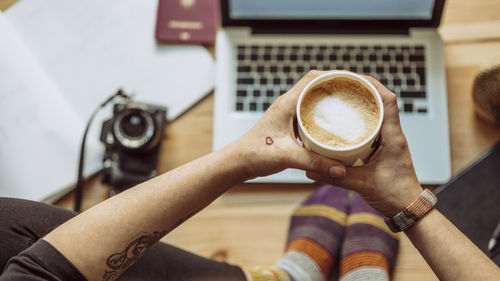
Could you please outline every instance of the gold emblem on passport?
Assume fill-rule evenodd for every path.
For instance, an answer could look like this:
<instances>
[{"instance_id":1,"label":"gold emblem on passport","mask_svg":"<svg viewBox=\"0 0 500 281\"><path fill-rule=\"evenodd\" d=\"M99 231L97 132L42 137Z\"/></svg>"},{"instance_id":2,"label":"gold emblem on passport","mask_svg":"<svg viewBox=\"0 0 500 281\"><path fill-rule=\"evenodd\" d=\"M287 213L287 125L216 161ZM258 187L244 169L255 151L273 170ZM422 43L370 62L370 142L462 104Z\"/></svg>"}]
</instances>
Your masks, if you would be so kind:
<instances>
[{"instance_id":1,"label":"gold emblem on passport","mask_svg":"<svg viewBox=\"0 0 500 281\"><path fill-rule=\"evenodd\" d=\"M195 4L196 0L180 0L180 5L184 8L188 9L192 7Z\"/></svg>"}]
</instances>

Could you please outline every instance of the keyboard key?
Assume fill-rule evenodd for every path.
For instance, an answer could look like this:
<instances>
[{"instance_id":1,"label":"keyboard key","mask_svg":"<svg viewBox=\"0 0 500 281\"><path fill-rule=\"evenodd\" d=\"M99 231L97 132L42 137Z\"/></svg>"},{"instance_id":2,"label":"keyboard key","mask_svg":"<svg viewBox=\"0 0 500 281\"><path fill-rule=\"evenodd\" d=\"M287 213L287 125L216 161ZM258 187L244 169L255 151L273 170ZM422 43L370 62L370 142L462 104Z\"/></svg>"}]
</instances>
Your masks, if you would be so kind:
<instances>
[{"instance_id":1,"label":"keyboard key","mask_svg":"<svg viewBox=\"0 0 500 281\"><path fill-rule=\"evenodd\" d=\"M249 66L238 66L237 70L239 71L237 72L251 72L251 67Z\"/></svg>"},{"instance_id":2,"label":"keyboard key","mask_svg":"<svg viewBox=\"0 0 500 281\"><path fill-rule=\"evenodd\" d=\"M427 113L427 108L419 108L418 111L418 113Z\"/></svg>"},{"instance_id":3,"label":"keyboard key","mask_svg":"<svg viewBox=\"0 0 500 281\"><path fill-rule=\"evenodd\" d=\"M239 61L241 61L245 60L245 55L243 54L238 54L237 58L238 58Z\"/></svg>"},{"instance_id":4,"label":"keyboard key","mask_svg":"<svg viewBox=\"0 0 500 281\"><path fill-rule=\"evenodd\" d=\"M398 71L397 67L392 66L390 67L389 68L389 72L392 73L398 73Z\"/></svg>"},{"instance_id":5,"label":"keyboard key","mask_svg":"<svg viewBox=\"0 0 500 281\"><path fill-rule=\"evenodd\" d=\"M276 85L282 84L281 83L281 79L279 78L274 78L273 80L273 84Z\"/></svg>"},{"instance_id":6,"label":"keyboard key","mask_svg":"<svg viewBox=\"0 0 500 281\"><path fill-rule=\"evenodd\" d=\"M324 59L324 55L320 54L317 54L316 56L316 60L319 61L323 61Z\"/></svg>"},{"instance_id":7,"label":"keyboard key","mask_svg":"<svg viewBox=\"0 0 500 281\"><path fill-rule=\"evenodd\" d=\"M267 90L266 92L266 96L269 97L273 97L274 95L274 91L272 90Z\"/></svg>"},{"instance_id":8,"label":"keyboard key","mask_svg":"<svg viewBox=\"0 0 500 281\"><path fill-rule=\"evenodd\" d=\"M303 61L310 61L311 59L311 55L308 54L304 54L303 57Z\"/></svg>"},{"instance_id":9,"label":"keyboard key","mask_svg":"<svg viewBox=\"0 0 500 281\"><path fill-rule=\"evenodd\" d=\"M425 85L425 68L423 67L417 67L416 69L416 73L418 74L420 81L420 85Z\"/></svg>"},{"instance_id":10,"label":"keyboard key","mask_svg":"<svg viewBox=\"0 0 500 281\"><path fill-rule=\"evenodd\" d=\"M404 56L400 54L399 54L395 56L396 61L404 61Z\"/></svg>"},{"instance_id":11,"label":"keyboard key","mask_svg":"<svg viewBox=\"0 0 500 281\"><path fill-rule=\"evenodd\" d=\"M406 84L409 86L415 86L415 80L410 78L408 80L407 78Z\"/></svg>"},{"instance_id":12,"label":"keyboard key","mask_svg":"<svg viewBox=\"0 0 500 281\"><path fill-rule=\"evenodd\" d=\"M294 83L294 79L292 78L287 78L286 80L286 84L289 85L293 85Z\"/></svg>"},{"instance_id":13,"label":"keyboard key","mask_svg":"<svg viewBox=\"0 0 500 281\"><path fill-rule=\"evenodd\" d=\"M255 89L254 91L253 89L253 96L255 97L259 97L261 94L260 90Z\"/></svg>"},{"instance_id":14,"label":"keyboard key","mask_svg":"<svg viewBox=\"0 0 500 281\"><path fill-rule=\"evenodd\" d=\"M413 112L413 104L409 103L405 103L404 106L404 112Z\"/></svg>"},{"instance_id":15,"label":"keyboard key","mask_svg":"<svg viewBox=\"0 0 500 281\"><path fill-rule=\"evenodd\" d=\"M402 69L403 73L407 73L405 74L411 73L411 67L403 67Z\"/></svg>"},{"instance_id":16,"label":"keyboard key","mask_svg":"<svg viewBox=\"0 0 500 281\"><path fill-rule=\"evenodd\" d=\"M257 103L255 102L251 102L249 105L249 110L252 111L256 111L257 109Z\"/></svg>"},{"instance_id":17,"label":"keyboard key","mask_svg":"<svg viewBox=\"0 0 500 281\"><path fill-rule=\"evenodd\" d=\"M371 55L369 55L369 60L372 61L377 61L377 56L373 54Z\"/></svg>"},{"instance_id":18,"label":"keyboard key","mask_svg":"<svg viewBox=\"0 0 500 281\"><path fill-rule=\"evenodd\" d=\"M361 62L359 61L364 61L364 56L361 54L357 54L355 57L356 61Z\"/></svg>"},{"instance_id":19,"label":"keyboard key","mask_svg":"<svg viewBox=\"0 0 500 281\"><path fill-rule=\"evenodd\" d=\"M390 55L383 55L382 58L383 61L390 61Z\"/></svg>"},{"instance_id":20,"label":"keyboard key","mask_svg":"<svg viewBox=\"0 0 500 281\"><path fill-rule=\"evenodd\" d=\"M256 71L259 73L263 73L264 71L264 66L260 65L258 67L257 65Z\"/></svg>"},{"instance_id":21,"label":"keyboard key","mask_svg":"<svg viewBox=\"0 0 500 281\"><path fill-rule=\"evenodd\" d=\"M258 59L258 58L257 54L252 54L250 57L251 60L253 61L257 61Z\"/></svg>"},{"instance_id":22,"label":"keyboard key","mask_svg":"<svg viewBox=\"0 0 500 281\"><path fill-rule=\"evenodd\" d=\"M250 85L254 83L254 79L252 78L238 78L237 81L238 84L246 85Z\"/></svg>"},{"instance_id":23,"label":"keyboard key","mask_svg":"<svg viewBox=\"0 0 500 281\"><path fill-rule=\"evenodd\" d=\"M279 61L283 61L285 58L283 54L278 54L276 57L277 60Z\"/></svg>"},{"instance_id":24,"label":"keyboard key","mask_svg":"<svg viewBox=\"0 0 500 281\"><path fill-rule=\"evenodd\" d=\"M270 107L271 103L268 102L264 102L263 105L263 110L265 111Z\"/></svg>"},{"instance_id":25,"label":"keyboard key","mask_svg":"<svg viewBox=\"0 0 500 281\"><path fill-rule=\"evenodd\" d=\"M424 56L422 55L410 55L409 58L410 61L413 62L423 62L424 60Z\"/></svg>"},{"instance_id":26,"label":"keyboard key","mask_svg":"<svg viewBox=\"0 0 500 281\"><path fill-rule=\"evenodd\" d=\"M304 71L305 70L303 66L297 66L297 73L302 74Z\"/></svg>"},{"instance_id":27,"label":"keyboard key","mask_svg":"<svg viewBox=\"0 0 500 281\"><path fill-rule=\"evenodd\" d=\"M417 51L423 51L424 50L424 46L420 45L418 46L416 46L413 48Z\"/></svg>"},{"instance_id":28,"label":"keyboard key","mask_svg":"<svg viewBox=\"0 0 500 281\"><path fill-rule=\"evenodd\" d=\"M379 73L384 73L385 71L384 72L384 67L380 66L377 66L376 68L376 72Z\"/></svg>"},{"instance_id":29,"label":"keyboard key","mask_svg":"<svg viewBox=\"0 0 500 281\"><path fill-rule=\"evenodd\" d=\"M271 55L270 54L266 54L263 56L263 60L266 61L272 60L271 59Z\"/></svg>"},{"instance_id":30,"label":"keyboard key","mask_svg":"<svg viewBox=\"0 0 500 281\"><path fill-rule=\"evenodd\" d=\"M371 68L366 66L364 66L362 70L363 73L367 74L371 72Z\"/></svg>"},{"instance_id":31,"label":"keyboard key","mask_svg":"<svg viewBox=\"0 0 500 281\"><path fill-rule=\"evenodd\" d=\"M236 110L239 111L243 111L243 109L244 107L242 102L237 102L236 105Z\"/></svg>"},{"instance_id":32,"label":"keyboard key","mask_svg":"<svg viewBox=\"0 0 500 281\"><path fill-rule=\"evenodd\" d=\"M271 66L270 68L270 72L273 73L279 72L278 71L278 70L277 66Z\"/></svg>"},{"instance_id":33,"label":"keyboard key","mask_svg":"<svg viewBox=\"0 0 500 281\"><path fill-rule=\"evenodd\" d=\"M337 55L335 54L330 54L329 56L329 60L332 61L336 61L337 59Z\"/></svg>"},{"instance_id":34,"label":"keyboard key","mask_svg":"<svg viewBox=\"0 0 500 281\"><path fill-rule=\"evenodd\" d=\"M344 61L350 61L350 55L346 54L344 54L342 58L343 58Z\"/></svg>"},{"instance_id":35,"label":"keyboard key","mask_svg":"<svg viewBox=\"0 0 500 281\"><path fill-rule=\"evenodd\" d=\"M398 78L394 79L393 80L393 84L394 86L398 86L402 85L402 80Z\"/></svg>"},{"instance_id":36,"label":"keyboard key","mask_svg":"<svg viewBox=\"0 0 500 281\"><path fill-rule=\"evenodd\" d=\"M291 54L290 56L290 60L293 61L297 61L298 57L296 54Z\"/></svg>"},{"instance_id":37,"label":"keyboard key","mask_svg":"<svg viewBox=\"0 0 500 281\"><path fill-rule=\"evenodd\" d=\"M291 67L287 65L285 66L283 66L283 71L284 73L288 73L291 72Z\"/></svg>"},{"instance_id":38,"label":"keyboard key","mask_svg":"<svg viewBox=\"0 0 500 281\"><path fill-rule=\"evenodd\" d=\"M425 98L426 96L426 92L424 91L401 91L401 97L404 98Z\"/></svg>"}]
</instances>

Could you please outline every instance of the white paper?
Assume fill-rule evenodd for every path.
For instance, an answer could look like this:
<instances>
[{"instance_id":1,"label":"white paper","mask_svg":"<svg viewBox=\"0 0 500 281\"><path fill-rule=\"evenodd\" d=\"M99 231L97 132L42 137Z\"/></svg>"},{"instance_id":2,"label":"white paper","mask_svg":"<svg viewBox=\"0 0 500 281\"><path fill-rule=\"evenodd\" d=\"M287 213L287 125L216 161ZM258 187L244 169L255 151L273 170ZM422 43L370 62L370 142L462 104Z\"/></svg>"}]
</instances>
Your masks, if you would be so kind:
<instances>
[{"instance_id":1,"label":"white paper","mask_svg":"<svg viewBox=\"0 0 500 281\"><path fill-rule=\"evenodd\" d=\"M0 12L0 192L0 196L41 200L55 193L74 182L76 178L80 139L84 129L84 124L68 102L60 93L57 87L47 75L28 48L16 35L13 29ZM99 147L96 141L89 140L85 174L95 172L100 166L100 158Z\"/></svg>"},{"instance_id":2,"label":"white paper","mask_svg":"<svg viewBox=\"0 0 500 281\"><path fill-rule=\"evenodd\" d=\"M6 11L6 15L22 39L30 46L50 77L54 80L61 92L76 110L82 120L87 120L94 108L105 98L121 87L127 92L136 92L135 100L165 105L169 108L168 119L174 119L202 97L210 92L214 84L215 61L203 46L158 45L154 37L158 0L84 0L22 0Z\"/></svg>"},{"instance_id":3,"label":"white paper","mask_svg":"<svg viewBox=\"0 0 500 281\"><path fill-rule=\"evenodd\" d=\"M0 196L5 196L41 200L61 191L76 182L79 148L85 124L96 106L121 87L128 93L134 93L136 101L168 106L168 119L174 119L213 89L215 67L213 59L206 49L200 46L157 45L154 35L158 0L84 0L21 0L0 16ZM85 176L101 168L102 146L97 140L102 122L110 116L111 110L108 106L96 117L87 141Z\"/></svg>"}]
</instances>

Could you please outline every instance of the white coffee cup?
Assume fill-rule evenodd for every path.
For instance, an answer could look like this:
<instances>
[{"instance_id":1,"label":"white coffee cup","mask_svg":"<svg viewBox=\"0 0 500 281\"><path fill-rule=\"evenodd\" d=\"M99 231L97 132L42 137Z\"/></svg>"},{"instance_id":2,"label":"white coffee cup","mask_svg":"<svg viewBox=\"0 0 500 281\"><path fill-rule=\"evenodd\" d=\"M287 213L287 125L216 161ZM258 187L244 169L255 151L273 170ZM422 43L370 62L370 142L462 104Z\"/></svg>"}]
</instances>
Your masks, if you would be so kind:
<instances>
[{"instance_id":1,"label":"white coffee cup","mask_svg":"<svg viewBox=\"0 0 500 281\"><path fill-rule=\"evenodd\" d=\"M377 147L375 143L378 138L383 120L384 111L383 110L383 103L380 95L376 88L367 80L361 76L352 72L342 71L333 71L321 75L307 84L300 94L296 108L297 114L299 135L303 143L306 148L327 157L341 161L345 166L356 166L364 164L367 159ZM343 147L335 147L326 145L313 138L310 133L306 130L301 118L301 107L304 96L314 87L326 81L340 77L349 79L358 82L368 90L372 94L376 101L378 108L378 121L376 126L372 133L365 139L361 142L351 146Z\"/></svg>"}]
</instances>

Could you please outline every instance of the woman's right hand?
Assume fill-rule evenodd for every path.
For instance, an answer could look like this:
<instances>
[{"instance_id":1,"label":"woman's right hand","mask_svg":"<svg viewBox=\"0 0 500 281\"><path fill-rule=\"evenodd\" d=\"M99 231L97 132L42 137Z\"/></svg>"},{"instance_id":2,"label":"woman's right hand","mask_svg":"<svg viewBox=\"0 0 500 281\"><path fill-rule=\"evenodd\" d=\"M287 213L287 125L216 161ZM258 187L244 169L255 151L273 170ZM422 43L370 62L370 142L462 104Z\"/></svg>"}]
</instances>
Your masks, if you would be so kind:
<instances>
[{"instance_id":1,"label":"woman's right hand","mask_svg":"<svg viewBox=\"0 0 500 281\"><path fill-rule=\"evenodd\" d=\"M384 120L381 128L380 139L380 146L365 165L358 167L353 167L347 168L347 175L343 177L330 177L316 173L306 172L309 178L319 182L327 183L354 190L360 194L365 200L368 203L382 214L386 216L392 216L401 211L419 196L422 190L415 173L407 142L400 124L398 107L396 95L383 86L380 82L371 77L365 76L378 90L382 98L384 106Z\"/></svg>"}]
</instances>

